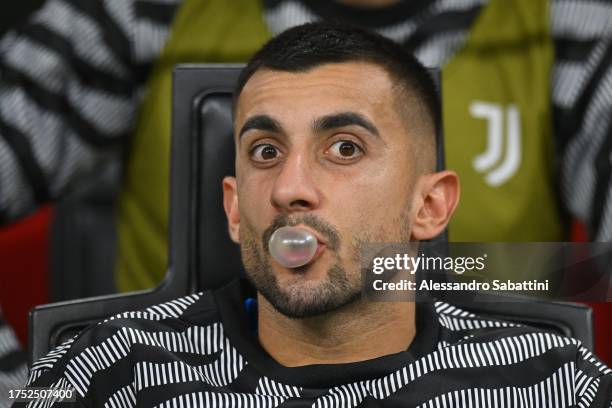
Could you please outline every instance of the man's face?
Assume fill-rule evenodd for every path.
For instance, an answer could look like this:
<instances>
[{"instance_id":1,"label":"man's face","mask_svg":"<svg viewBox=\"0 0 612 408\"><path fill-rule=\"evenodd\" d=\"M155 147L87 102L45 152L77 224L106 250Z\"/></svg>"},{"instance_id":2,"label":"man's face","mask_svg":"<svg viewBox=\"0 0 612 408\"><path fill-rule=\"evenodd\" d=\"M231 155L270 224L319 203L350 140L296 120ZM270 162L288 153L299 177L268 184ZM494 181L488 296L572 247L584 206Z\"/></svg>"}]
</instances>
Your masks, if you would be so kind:
<instances>
[{"instance_id":1,"label":"man's face","mask_svg":"<svg viewBox=\"0 0 612 408\"><path fill-rule=\"evenodd\" d=\"M417 175L411 141L420 136L413 134L396 109L396 92L386 70L374 64L353 62L323 65L304 73L292 73L268 70L258 71L249 79L238 100L234 125L237 139L236 178L224 181L224 197L232 238L241 245L242 258L248 275L258 291L283 314L292 317L307 317L331 311L348 303L361 295L360 247L369 242L394 242L410 240ZM269 255L268 240L273 231L284 225L298 225L314 233L319 243L314 259L307 265L293 269L284 268Z\"/></svg>"}]
</instances>

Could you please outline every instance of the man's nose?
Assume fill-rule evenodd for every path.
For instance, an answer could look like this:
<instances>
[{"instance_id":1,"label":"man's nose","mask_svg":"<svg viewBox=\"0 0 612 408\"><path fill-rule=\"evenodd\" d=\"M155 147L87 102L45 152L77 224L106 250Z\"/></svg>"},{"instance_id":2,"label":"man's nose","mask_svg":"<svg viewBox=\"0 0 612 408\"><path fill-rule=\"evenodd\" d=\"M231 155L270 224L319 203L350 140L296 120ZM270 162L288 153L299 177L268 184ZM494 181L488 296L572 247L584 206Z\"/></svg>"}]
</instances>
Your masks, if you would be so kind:
<instances>
[{"instance_id":1,"label":"man's nose","mask_svg":"<svg viewBox=\"0 0 612 408\"><path fill-rule=\"evenodd\" d=\"M272 205L279 211L283 213L289 213L299 211L310 211L318 207L320 202L320 198L319 191L314 181L312 168L304 154L293 154L286 158L278 175L274 183L271 198Z\"/></svg>"}]
</instances>

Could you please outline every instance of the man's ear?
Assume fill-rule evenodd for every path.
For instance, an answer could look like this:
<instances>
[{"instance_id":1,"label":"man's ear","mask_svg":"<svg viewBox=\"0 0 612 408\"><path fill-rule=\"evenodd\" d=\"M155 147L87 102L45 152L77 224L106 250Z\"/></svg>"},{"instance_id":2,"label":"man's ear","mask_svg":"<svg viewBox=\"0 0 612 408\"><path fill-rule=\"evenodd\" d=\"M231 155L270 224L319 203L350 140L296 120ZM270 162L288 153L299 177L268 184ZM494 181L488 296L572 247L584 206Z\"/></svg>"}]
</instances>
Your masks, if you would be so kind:
<instances>
[{"instance_id":1,"label":"man's ear","mask_svg":"<svg viewBox=\"0 0 612 408\"><path fill-rule=\"evenodd\" d=\"M222 180L223 192L223 200L224 208L228 222L228 228L231 239L236 243L239 243L240 212L239 211L236 178L227 176Z\"/></svg>"},{"instance_id":2,"label":"man's ear","mask_svg":"<svg viewBox=\"0 0 612 408\"><path fill-rule=\"evenodd\" d=\"M415 192L414 215L412 229L412 235L413 239L421 241L431 239L440 234L446 227L459 201L460 189L458 176L455 172L446 170L421 176Z\"/></svg>"}]
</instances>

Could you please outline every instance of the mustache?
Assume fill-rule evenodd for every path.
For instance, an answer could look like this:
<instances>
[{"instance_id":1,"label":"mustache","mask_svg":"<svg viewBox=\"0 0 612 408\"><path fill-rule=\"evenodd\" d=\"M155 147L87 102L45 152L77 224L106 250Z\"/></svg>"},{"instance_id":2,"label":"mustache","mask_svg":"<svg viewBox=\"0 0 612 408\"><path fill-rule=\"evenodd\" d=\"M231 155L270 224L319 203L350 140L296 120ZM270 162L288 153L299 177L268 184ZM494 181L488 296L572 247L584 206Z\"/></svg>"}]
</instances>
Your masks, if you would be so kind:
<instances>
[{"instance_id":1,"label":"mustache","mask_svg":"<svg viewBox=\"0 0 612 408\"><path fill-rule=\"evenodd\" d=\"M334 226L320 218L312 214L307 214L300 216L289 216L280 214L275 217L271 225L263 232L262 236L263 248L269 254L268 243L272 234L279 228L286 226L294 226L302 224L308 226L323 236L327 242L326 244L329 249L337 251L340 245L339 233Z\"/></svg>"}]
</instances>

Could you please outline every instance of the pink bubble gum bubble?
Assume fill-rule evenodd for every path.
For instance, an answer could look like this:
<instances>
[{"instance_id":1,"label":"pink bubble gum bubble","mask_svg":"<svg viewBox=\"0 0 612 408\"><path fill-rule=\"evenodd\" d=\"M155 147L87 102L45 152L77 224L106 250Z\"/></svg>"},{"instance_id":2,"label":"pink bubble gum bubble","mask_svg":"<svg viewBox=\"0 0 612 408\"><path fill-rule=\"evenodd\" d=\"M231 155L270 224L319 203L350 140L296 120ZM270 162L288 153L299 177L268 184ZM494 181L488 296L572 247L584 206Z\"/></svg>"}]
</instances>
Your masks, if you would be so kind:
<instances>
[{"instance_id":1,"label":"pink bubble gum bubble","mask_svg":"<svg viewBox=\"0 0 612 408\"><path fill-rule=\"evenodd\" d=\"M318 244L316 237L307 230L297 227L284 226L278 229L274 232L270 238L268 245L270 253L275 260L284 267L290 268L294 268L302 266L310 262L315 254Z\"/></svg>"}]
</instances>

